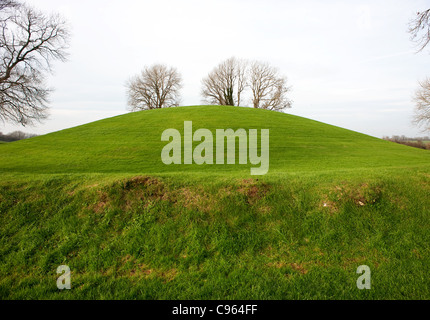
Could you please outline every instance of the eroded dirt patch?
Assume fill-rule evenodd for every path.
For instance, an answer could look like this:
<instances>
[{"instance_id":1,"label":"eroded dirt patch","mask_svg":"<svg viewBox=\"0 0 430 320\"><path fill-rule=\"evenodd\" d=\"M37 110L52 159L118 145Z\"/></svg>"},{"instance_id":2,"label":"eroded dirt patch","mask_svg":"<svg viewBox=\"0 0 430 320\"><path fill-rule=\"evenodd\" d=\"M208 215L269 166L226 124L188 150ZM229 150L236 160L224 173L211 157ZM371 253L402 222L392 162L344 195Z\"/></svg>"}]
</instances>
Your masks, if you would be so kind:
<instances>
[{"instance_id":1,"label":"eroded dirt patch","mask_svg":"<svg viewBox=\"0 0 430 320\"><path fill-rule=\"evenodd\" d=\"M160 180L156 178L148 176L137 176L123 181L123 189L128 190L130 190L138 188L143 187L147 188L152 187L151 189L159 190L159 189L164 187L164 183Z\"/></svg>"},{"instance_id":2,"label":"eroded dirt patch","mask_svg":"<svg viewBox=\"0 0 430 320\"><path fill-rule=\"evenodd\" d=\"M121 182L121 197L122 205L123 209L127 210L131 210L138 205L145 207L152 205L154 201L168 200L168 190L164 183L160 179L152 177L146 176L137 176Z\"/></svg>"},{"instance_id":3,"label":"eroded dirt patch","mask_svg":"<svg viewBox=\"0 0 430 320\"><path fill-rule=\"evenodd\" d=\"M266 196L269 192L271 188L270 186L257 180L253 179L243 179L239 184L238 192L246 196L246 200L248 204L252 205L254 204L259 200Z\"/></svg>"},{"instance_id":4,"label":"eroded dirt patch","mask_svg":"<svg viewBox=\"0 0 430 320\"><path fill-rule=\"evenodd\" d=\"M98 191L98 200L93 206L93 208L92 208L95 213L99 214L103 213L107 209L109 205L109 201L108 196L106 193L107 192Z\"/></svg>"}]
</instances>

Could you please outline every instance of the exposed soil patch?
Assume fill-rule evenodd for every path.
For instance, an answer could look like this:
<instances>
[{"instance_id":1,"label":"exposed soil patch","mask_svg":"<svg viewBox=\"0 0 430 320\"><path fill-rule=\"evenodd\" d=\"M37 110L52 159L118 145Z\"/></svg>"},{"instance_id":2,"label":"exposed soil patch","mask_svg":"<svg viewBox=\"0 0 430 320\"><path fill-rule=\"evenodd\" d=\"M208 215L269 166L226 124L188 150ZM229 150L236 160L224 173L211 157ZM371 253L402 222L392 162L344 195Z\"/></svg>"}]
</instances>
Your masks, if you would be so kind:
<instances>
[{"instance_id":1,"label":"exposed soil patch","mask_svg":"<svg viewBox=\"0 0 430 320\"><path fill-rule=\"evenodd\" d=\"M93 208L92 208L95 213L100 214L104 213L106 209L109 205L109 201L108 196L105 192L99 191L98 190L99 200L98 202L93 205Z\"/></svg>"},{"instance_id":2,"label":"exposed soil patch","mask_svg":"<svg viewBox=\"0 0 430 320\"><path fill-rule=\"evenodd\" d=\"M121 200L124 204L123 206L125 210L130 210L139 205L143 205L143 207L147 207L155 201L169 200L168 191L166 187L162 181L158 179L153 177L143 176L137 176L124 181L121 183L121 187L122 191Z\"/></svg>"},{"instance_id":3,"label":"exposed soil patch","mask_svg":"<svg viewBox=\"0 0 430 320\"><path fill-rule=\"evenodd\" d=\"M127 192L143 191L145 195L152 197L158 198L162 198L166 192L164 183L160 180L156 178L152 177L144 176L137 176L122 182L122 189Z\"/></svg>"},{"instance_id":4,"label":"exposed soil patch","mask_svg":"<svg viewBox=\"0 0 430 320\"><path fill-rule=\"evenodd\" d=\"M267 195L271 188L270 186L264 183L259 182L258 180L250 179L245 179L241 181L239 185L238 192L246 196L246 200L248 204L252 205Z\"/></svg>"}]
</instances>

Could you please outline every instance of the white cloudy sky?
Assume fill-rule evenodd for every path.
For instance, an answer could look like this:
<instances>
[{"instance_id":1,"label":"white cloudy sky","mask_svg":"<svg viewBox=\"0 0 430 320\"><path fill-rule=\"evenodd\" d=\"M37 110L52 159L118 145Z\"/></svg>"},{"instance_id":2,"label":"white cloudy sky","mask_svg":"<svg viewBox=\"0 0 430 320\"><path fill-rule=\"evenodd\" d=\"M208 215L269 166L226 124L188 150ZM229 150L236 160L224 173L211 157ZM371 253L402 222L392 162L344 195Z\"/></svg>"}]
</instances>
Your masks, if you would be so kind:
<instances>
[{"instance_id":1,"label":"white cloudy sky","mask_svg":"<svg viewBox=\"0 0 430 320\"><path fill-rule=\"evenodd\" d=\"M29 128L0 124L0 131L9 132L17 129L40 134L51 132L127 112L125 82L131 76L139 72L143 66L159 63L175 66L182 73L184 81L182 105L197 105L201 103L200 90L202 78L221 61L232 56L266 61L279 68L288 78L293 90L291 94L295 106L286 112L325 122L378 137L395 134L413 136L424 135L410 123L413 112L412 96L418 81L429 75L430 48L425 52L417 53L407 31L409 21L417 11L430 7L429 0L315 1L310 0L290 1L263 0L173 1L159 0L155 1L49 0L27 0L29 4L49 12L60 12L69 22L73 33L69 61L64 64L56 63L55 74L49 77L49 83L56 89L51 98L51 117L42 124Z\"/></svg>"}]
</instances>

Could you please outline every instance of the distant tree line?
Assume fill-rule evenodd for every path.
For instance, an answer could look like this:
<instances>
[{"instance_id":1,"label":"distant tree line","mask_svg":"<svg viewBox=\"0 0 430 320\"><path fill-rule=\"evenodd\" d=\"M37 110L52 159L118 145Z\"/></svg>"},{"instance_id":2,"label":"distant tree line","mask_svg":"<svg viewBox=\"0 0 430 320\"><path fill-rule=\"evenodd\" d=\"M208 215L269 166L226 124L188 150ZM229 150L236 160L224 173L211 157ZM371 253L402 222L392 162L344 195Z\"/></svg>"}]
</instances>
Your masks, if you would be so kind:
<instances>
[{"instance_id":1,"label":"distant tree line","mask_svg":"<svg viewBox=\"0 0 430 320\"><path fill-rule=\"evenodd\" d=\"M210 104L221 105L242 106L248 104L255 108L281 111L292 106L292 101L287 97L291 88L287 85L287 78L280 74L279 70L265 62L257 61L251 62L233 57L222 62L209 73L202 81L202 87L201 94L203 101ZM180 90L182 86L182 77L176 68L158 64L144 68L140 74L133 77L126 84L128 91L128 104L131 111L145 110L178 106L180 102ZM248 98L243 97L247 90L250 94Z\"/></svg>"},{"instance_id":2,"label":"distant tree line","mask_svg":"<svg viewBox=\"0 0 430 320\"><path fill-rule=\"evenodd\" d=\"M389 141L394 142L399 144L403 144L409 146L422 149L430 150L430 137L428 136L411 138L403 135L401 136L394 135L391 138L387 136L384 136L383 139Z\"/></svg>"},{"instance_id":3,"label":"distant tree line","mask_svg":"<svg viewBox=\"0 0 430 320\"><path fill-rule=\"evenodd\" d=\"M4 133L0 132L0 141L7 142L12 142L20 140L27 139L38 136L37 134L26 133L21 131L15 131L8 134L2 134Z\"/></svg>"}]
</instances>

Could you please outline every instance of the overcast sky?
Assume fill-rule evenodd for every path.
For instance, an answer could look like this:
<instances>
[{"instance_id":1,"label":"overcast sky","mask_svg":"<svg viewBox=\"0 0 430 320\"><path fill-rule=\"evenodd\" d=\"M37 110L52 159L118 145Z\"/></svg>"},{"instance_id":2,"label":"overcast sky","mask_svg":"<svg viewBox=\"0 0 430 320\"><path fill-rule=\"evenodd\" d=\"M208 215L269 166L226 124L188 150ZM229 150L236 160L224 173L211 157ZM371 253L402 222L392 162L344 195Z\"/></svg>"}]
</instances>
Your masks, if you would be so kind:
<instances>
[{"instance_id":1,"label":"overcast sky","mask_svg":"<svg viewBox=\"0 0 430 320\"><path fill-rule=\"evenodd\" d=\"M56 89L51 96L50 119L37 126L25 128L0 123L0 132L19 130L42 134L125 113L127 109L125 82L145 66L160 63L176 67L183 75L182 105L201 105L201 79L221 61L231 57L262 60L276 66L287 77L292 89L293 108L287 112L379 137L390 135L420 136L425 134L410 124L414 106L411 100L418 81L430 75L430 48L418 54L407 31L409 21L417 11L430 8L430 1L374 1L289 1L251 1L247 0L197 1L164 1L38 0L28 0L27 3L48 12L58 12L66 18L71 26L72 34L69 62L55 64L55 74L49 77L49 84Z\"/></svg>"}]
</instances>

